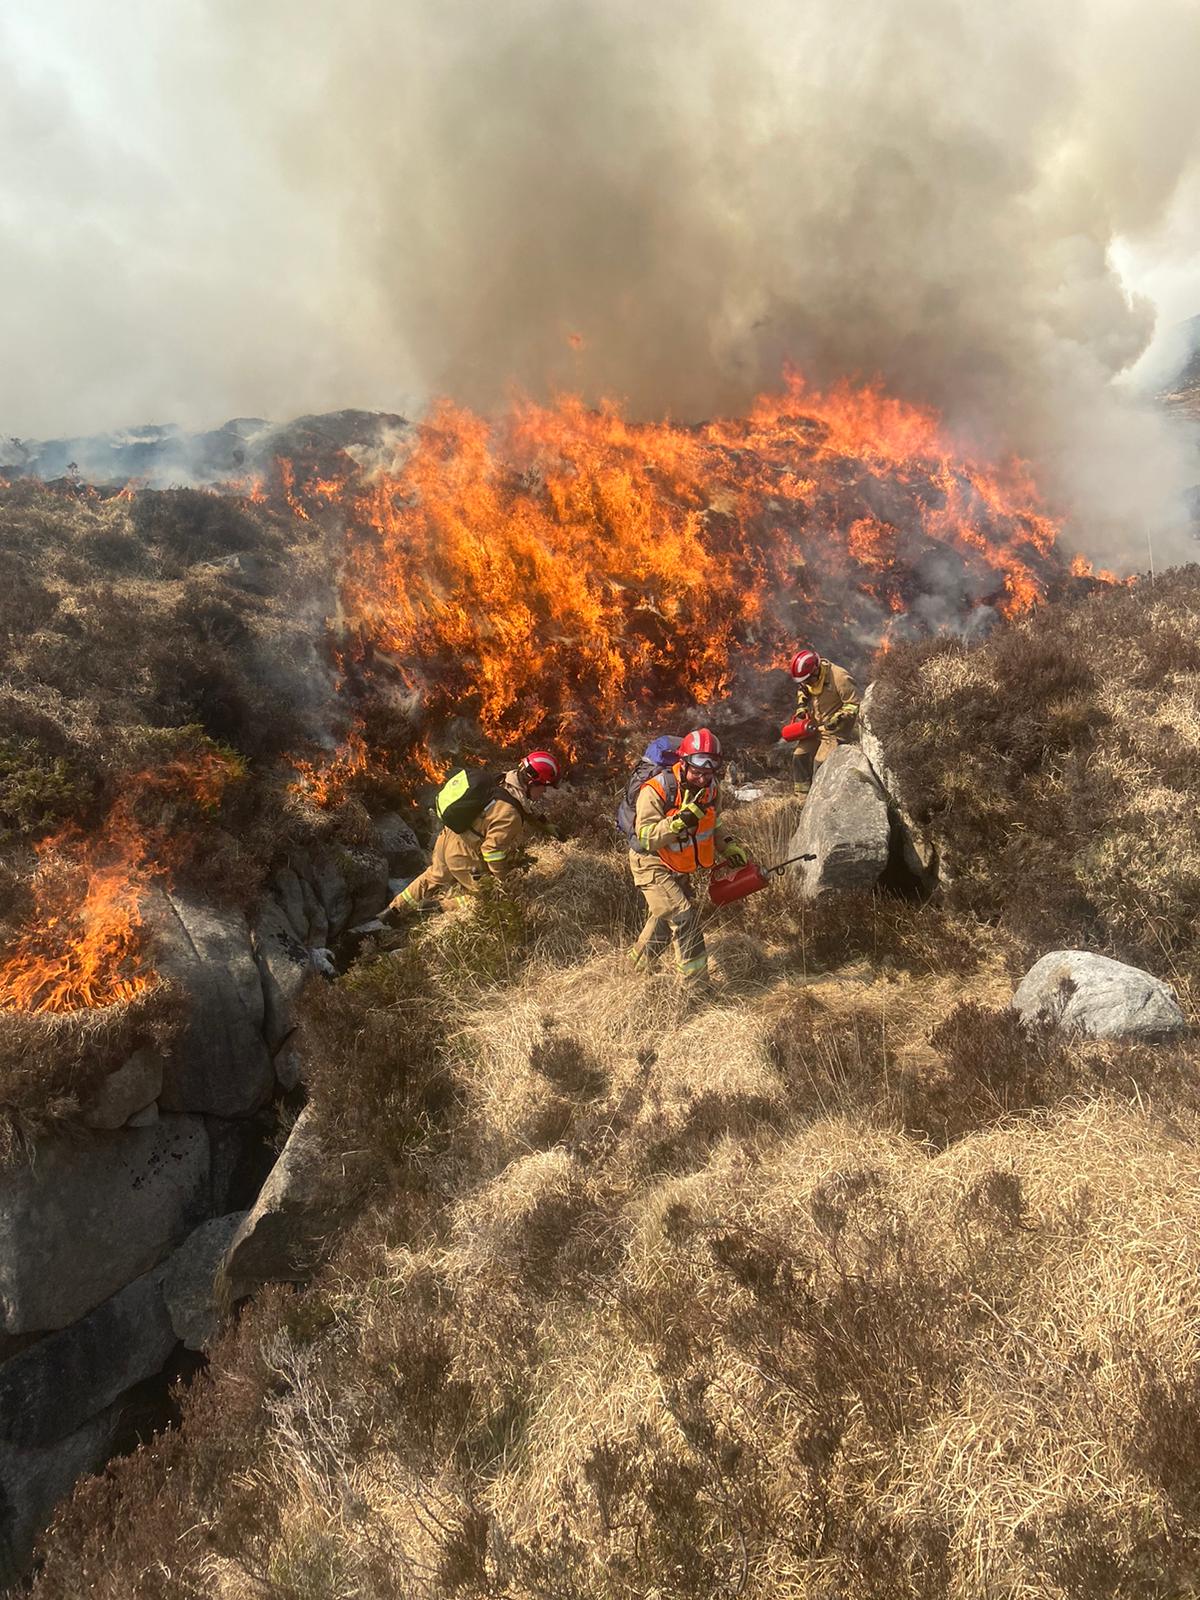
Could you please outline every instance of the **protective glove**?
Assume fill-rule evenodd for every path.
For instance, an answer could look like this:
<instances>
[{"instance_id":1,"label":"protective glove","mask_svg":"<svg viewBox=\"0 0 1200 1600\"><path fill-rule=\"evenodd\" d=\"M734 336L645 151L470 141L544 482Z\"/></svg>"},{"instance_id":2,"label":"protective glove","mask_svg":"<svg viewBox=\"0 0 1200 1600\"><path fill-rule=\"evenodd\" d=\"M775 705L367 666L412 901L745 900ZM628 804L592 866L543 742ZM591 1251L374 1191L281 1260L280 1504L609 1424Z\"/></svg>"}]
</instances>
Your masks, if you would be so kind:
<instances>
[{"instance_id":1,"label":"protective glove","mask_svg":"<svg viewBox=\"0 0 1200 1600\"><path fill-rule=\"evenodd\" d=\"M725 843L723 851L723 860L725 864L739 868L747 865L750 859L749 853L745 846L734 840L730 840Z\"/></svg>"},{"instance_id":2,"label":"protective glove","mask_svg":"<svg viewBox=\"0 0 1200 1600\"><path fill-rule=\"evenodd\" d=\"M806 717L797 719L784 726L781 730L781 737L788 742L793 742L810 737L818 731L817 725L810 719Z\"/></svg>"},{"instance_id":3,"label":"protective glove","mask_svg":"<svg viewBox=\"0 0 1200 1600\"><path fill-rule=\"evenodd\" d=\"M848 703L842 707L828 718L826 725L830 731L834 731L849 724L856 717L858 710L857 704Z\"/></svg>"},{"instance_id":4,"label":"protective glove","mask_svg":"<svg viewBox=\"0 0 1200 1600\"><path fill-rule=\"evenodd\" d=\"M567 830L560 824L550 821L543 821L539 823L540 833L548 839L558 842L564 841L568 836Z\"/></svg>"},{"instance_id":5,"label":"protective glove","mask_svg":"<svg viewBox=\"0 0 1200 1600\"><path fill-rule=\"evenodd\" d=\"M704 814L704 809L697 799L688 799L679 808L672 820L673 831L680 834L693 831L699 824Z\"/></svg>"}]
</instances>

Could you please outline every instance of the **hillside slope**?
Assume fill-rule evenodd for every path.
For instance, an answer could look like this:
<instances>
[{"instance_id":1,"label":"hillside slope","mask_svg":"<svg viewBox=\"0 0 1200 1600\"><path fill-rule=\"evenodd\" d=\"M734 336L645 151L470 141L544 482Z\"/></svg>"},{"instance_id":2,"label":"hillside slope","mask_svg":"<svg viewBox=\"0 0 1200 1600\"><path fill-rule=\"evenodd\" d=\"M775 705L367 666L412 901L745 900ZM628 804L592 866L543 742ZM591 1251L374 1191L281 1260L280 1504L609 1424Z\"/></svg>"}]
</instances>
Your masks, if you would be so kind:
<instances>
[{"instance_id":1,"label":"hillside slope","mask_svg":"<svg viewBox=\"0 0 1200 1600\"><path fill-rule=\"evenodd\" d=\"M270 1289L241 1311L183 1402L184 1425L81 1487L45 1541L36 1599L147 1597L640 1597L1148 1596L1189 1591L1200 1579L1195 1327L1200 1313L1200 1108L1192 1047L1076 1043L1020 1029L1007 1005L1015 978L1052 943L1080 940L1167 975L1194 1016L1197 978L1195 760L1200 741L1199 571L1190 568L1156 584L1037 611L970 651L955 643L901 649L882 663L875 713L909 813L939 846L950 884L928 904L857 894L804 903L790 882L710 922L716 993L689 1003L668 979L636 980L621 953L638 917L621 858L598 820L608 796L579 793L574 840L544 847L518 898L445 915L308 997L305 1080L330 1174L364 1171L357 1221L307 1287ZM794 820L789 800L762 800L738 813L738 828L772 859Z\"/></svg>"}]
</instances>

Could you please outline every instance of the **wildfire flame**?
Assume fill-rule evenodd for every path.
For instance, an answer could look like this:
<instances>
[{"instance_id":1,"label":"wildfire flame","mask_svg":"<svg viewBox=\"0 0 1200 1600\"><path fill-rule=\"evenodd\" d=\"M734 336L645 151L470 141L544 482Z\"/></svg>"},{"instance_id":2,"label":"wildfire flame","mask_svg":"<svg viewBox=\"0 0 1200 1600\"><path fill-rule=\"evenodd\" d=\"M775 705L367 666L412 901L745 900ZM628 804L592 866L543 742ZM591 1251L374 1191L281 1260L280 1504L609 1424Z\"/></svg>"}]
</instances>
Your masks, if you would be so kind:
<instances>
[{"instance_id":1,"label":"wildfire flame","mask_svg":"<svg viewBox=\"0 0 1200 1600\"><path fill-rule=\"evenodd\" d=\"M188 835L179 815L181 806L212 809L238 770L237 762L217 751L206 751L130 777L99 828L86 835L72 825L37 845L38 866L32 881L33 910L25 930L0 954L0 1011L62 1012L128 1001L157 982L145 958L142 901L151 883L174 872L188 849Z\"/></svg>"},{"instance_id":2,"label":"wildfire flame","mask_svg":"<svg viewBox=\"0 0 1200 1600\"><path fill-rule=\"evenodd\" d=\"M431 723L465 713L496 743L548 737L572 750L581 727L619 729L668 701L711 701L726 692L739 659L779 665L798 638L874 637L880 643L925 591L921 565L937 552L954 570L959 609L987 601L1009 616L1032 606L1062 569L1053 553L1057 530L1022 462L991 465L962 457L930 410L901 402L874 386L815 392L793 375L780 393L761 397L746 417L696 425L629 422L613 404L590 408L573 396L546 407L523 402L494 424L447 401L437 405L394 470L367 475L349 467L343 480L284 472L283 496L313 516L333 505L345 512L350 530L341 603L359 660L384 658L422 698Z\"/></svg>"}]
</instances>

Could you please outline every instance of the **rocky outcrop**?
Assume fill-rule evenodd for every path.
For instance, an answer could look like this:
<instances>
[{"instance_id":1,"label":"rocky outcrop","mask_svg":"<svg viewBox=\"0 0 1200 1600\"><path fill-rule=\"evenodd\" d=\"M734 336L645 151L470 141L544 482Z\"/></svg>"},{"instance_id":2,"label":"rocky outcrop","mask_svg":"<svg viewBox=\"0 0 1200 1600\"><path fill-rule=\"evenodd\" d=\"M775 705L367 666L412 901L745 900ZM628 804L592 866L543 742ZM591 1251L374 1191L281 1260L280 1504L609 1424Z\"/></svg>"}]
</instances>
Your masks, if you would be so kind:
<instances>
[{"instance_id":1,"label":"rocky outcrop","mask_svg":"<svg viewBox=\"0 0 1200 1600\"><path fill-rule=\"evenodd\" d=\"M1171 986L1143 970L1091 952L1059 949L1042 957L1023 978L1013 998L1013 1006L1026 1022L1045 1021L1066 1031L1104 1039L1162 1039L1183 1033L1188 1025Z\"/></svg>"},{"instance_id":2,"label":"rocky outcrop","mask_svg":"<svg viewBox=\"0 0 1200 1600\"><path fill-rule=\"evenodd\" d=\"M34 1164L0 1173L0 1327L9 1334L60 1329L88 1313L152 1266L207 1213L209 1192L209 1145L202 1119L188 1116L163 1116L151 1127L93 1134L83 1145L56 1140L39 1147Z\"/></svg>"},{"instance_id":3,"label":"rocky outcrop","mask_svg":"<svg viewBox=\"0 0 1200 1600\"><path fill-rule=\"evenodd\" d=\"M245 1211L209 1220L193 1231L160 1270L161 1292L173 1335L189 1349L199 1351L204 1349L217 1330L216 1280L219 1268L233 1238L246 1217Z\"/></svg>"},{"instance_id":4,"label":"rocky outcrop","mask_svg":"<svg viewBox=\"0 0 1200 1600\"><path fill-rule=\"evenodd\" d=\"M899 792L899 785L889 766L885 750L871 722L873 684L865 691L859 721L860 745L887 798L894 850L898 850L905 869L920 887L928 892L939 880L938 850L930 831L917 822L905 806Z\"/></svg>"},{"instance_id":5,"label":"rocky outcrop","mask_svg":"<svg viewBox=\"0 0 1200 1600\"><path fill-rule=\"evenodd\" d=\"M160 1286L161 1272L157 1268L137 1279L76 1323L42 1339L0 1366L0 1442L7 1446L42 1446L63 1439L112 1404L123 1392L161 1369L178 1340Z\"/></svg>"},{"instance_id":6,"label":"rocky outcrop","mask_svg":"<svg viewBox=\"0 0 1200 1600\"><path fill-rule=\"evenodd\" d=\"M179 983L190 998L189 1020L166 1062L160 1108L232 1117L248 1115L265 1105L274 1090L274 1073L262 1030L266 1005L245 919L238 913L213 908L161 890L148 900L145 916L154 933L156 966L164 976Z\"/></svg>"},{"instance_id":7,"label":"rocky outcrop","mask_svg":"<svg viewBox=\"0 0 1200 1600\"><path fill-rule=\"evenodd\" d=\"M305 984L314 972L309 951L297 936L289 917L278 901L268 900L260 908L253 930L253 947L261 978L265 1005L263 1028L267 1046L274 1058L294 1031L296 1024L295 1005Z\"/></svg>"},{"instance_id":8,"label":"rocky outcrop","mask_svg":"<svg viewBox=\"0 0 1200 1600\"><path fill-rule=\"evenodd\" d=\"M265 1281L306 1276L338 1223L347 1181L344 1171L329 1172L303 1115L251 1213L241 1210L263 1178L260 1121L277 1089L298 1084L297 1005L304 984L335 971L327 944L387 904L389 865L420 870L423 852L407 823L393 813L380 821L376 847L313 846L274 873L268 896L252 920L159 888L144 905L158 970L185 991L190 1019L168 1053L139 1048L104 1080L81 1110L89 1137L42 1143L31 1165L0 1172L0 1332L18 1352L0 1367L0 1580L15 1576L55 1505L82 1472L97 1469L107 1457L131 1389L162 1369L179 1343L200 1351L216 1332L217 1290L245 1294Z\"/></svg>"},{"instance_id":9,"label":"rocky outcrop","mask_svg":"<svg viewBox=\"0 0 1200 1600\"><path fill-rule=\"evenodd\" d=\"M349 1197L347 1175L340 1167L332 1167L319 1143L309 1110L299 1116L281 1155L256 1202L233 1237L221 1271L232 1301L246 1296L267 1281L305 1281L320 1260Z\"/></svg>"},{"instance_id":10,"label":"rocky outcrop","mask_svg":"<svg viewBox=\"0 0 1200 1600\"><path fill-rule=\"evenodd\" d=\"M786 855L791 856L812 853L817 859L798 864L805 894L812 898L824 891L869 888L878 882L889 861L890 825L886 796L863 751L855 745L839 746L818 771Z\"/></svg>"}]
</instances>

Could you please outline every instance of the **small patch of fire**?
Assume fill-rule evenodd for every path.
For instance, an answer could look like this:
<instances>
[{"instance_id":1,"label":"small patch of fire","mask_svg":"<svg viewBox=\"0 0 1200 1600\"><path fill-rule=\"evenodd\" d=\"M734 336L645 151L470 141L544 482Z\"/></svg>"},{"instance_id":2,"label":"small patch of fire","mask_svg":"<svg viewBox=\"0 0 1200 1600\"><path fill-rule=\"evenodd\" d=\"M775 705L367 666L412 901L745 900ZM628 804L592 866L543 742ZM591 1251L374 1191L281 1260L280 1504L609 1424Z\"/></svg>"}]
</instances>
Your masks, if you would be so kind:
<instances>
[{"instance_id":1,"label":"small patch of fire","mask_svg":"<svg viewBox=\"0 0 1200 1600\"><path fill-rule=\"evenodd\" d=\"M25 929L0 952L0 1011L62 1012L129 1001L158 981L146 958L141 904L151 883L171 877L190 850L187 810L212 811L242 767L235 759L213 749L166 763L162 768L131 775L101 825L89 835L72 825L37 844L38 865L31 884L32 908Z\"/></svg>"}]
</instances>

